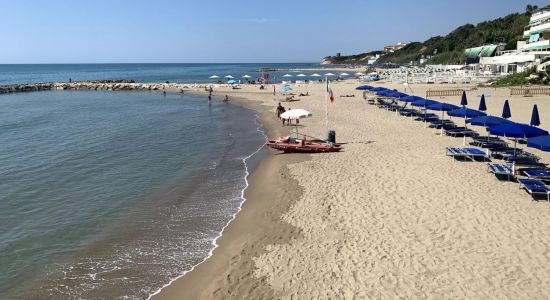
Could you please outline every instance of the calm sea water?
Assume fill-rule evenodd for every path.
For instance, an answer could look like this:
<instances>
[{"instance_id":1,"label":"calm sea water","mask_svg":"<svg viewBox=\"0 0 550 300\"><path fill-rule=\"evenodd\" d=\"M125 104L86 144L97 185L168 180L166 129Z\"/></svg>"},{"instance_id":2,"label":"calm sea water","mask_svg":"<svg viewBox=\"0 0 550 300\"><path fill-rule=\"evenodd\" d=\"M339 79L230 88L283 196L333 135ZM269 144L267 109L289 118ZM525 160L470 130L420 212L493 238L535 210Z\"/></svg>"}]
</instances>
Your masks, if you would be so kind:
<instances>
[{"instance_id":1,"label":"calm sea water","mask_svg":"<svg viewBox=\"0 0 550 300\"><path fill-rule=\"evenodd\" d=\"M319 64L309 63L301 64L65 64L23 65L0 65L0 85L6 84L25 83L58 82L66 82L70 79L74 80L129 79L139 82L164 82L168 81L178 83L197 83L214 82L208 77L215 75L223 77L219 80L224 80L223 76L232 75L237 80L246 80L241 76L248 75L253 79L260 77L259 68L266 67L281 70L269 73L271 78L279 82L283 79L282 75L288 73L292 75L299 74L288 70L293 69L319 67ZM304 75L310 75L314 73L304 71ZM295 76L290 79L300 79ZM302 77L311 79L316 77ZM330 65L324 68L331 69Z\"/></svg>"},{"instance_id":2,"label":"calm sea water","mask_svg":"<svg viewBox=\"0 0 550 300\"><path fill-rule=\"evenodd\" d=\"M50 91L0 95L0 299L22 298L31 299L100 299L145 298L207 257L214 246L213 241L240 208L246 174L265 153L261 150L265 138L257 121L255 112L238 106L214 101L209 105L206 99L198 97L145 92ZM75 79L131 78L140 81L187 81L178 66L108 66L87 65L83 67L71 65L59 67L55 73L50 66L22 66L15 72L9 71L14 66L0 66L0 82L57 81L70 76ZM231 69L230 65L222 65L219 69Z\"/></svg>"}]
</instances>

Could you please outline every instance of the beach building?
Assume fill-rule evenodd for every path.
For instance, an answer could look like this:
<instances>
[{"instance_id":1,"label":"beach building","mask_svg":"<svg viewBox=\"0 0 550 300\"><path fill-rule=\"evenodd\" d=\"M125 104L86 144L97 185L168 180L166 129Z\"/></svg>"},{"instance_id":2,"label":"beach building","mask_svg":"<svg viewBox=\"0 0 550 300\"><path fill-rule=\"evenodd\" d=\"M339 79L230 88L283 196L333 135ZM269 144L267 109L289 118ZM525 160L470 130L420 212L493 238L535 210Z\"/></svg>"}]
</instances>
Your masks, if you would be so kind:
<instances>
[{"instance_id":1,"label":"beach building","mask_svg":"<svg viewBox=\"0 0 550 300\"><path fill-rule=\"evenodd\" d=\"M396 51L401 49L407 45L409 43L398 42L400 43L398 43L394 45L389 45L384 47L383 51L386 53L392 53Z\"/></svg>"},{"instance_id":2,"label":"beach building","mask_svg":"<svg viewBox=\"0 0 550 300\"><path fill-rule=\"evenodd\" d=\"M525 41L518 41L516 50L503 51L503 45L488 45L480 47L466 49L464 54L466 58L466 63L475 67L479 72L508 74L509 73L524 72L527 68L537 66L540 68L546 67L545 58L550 57L550 7L545 7L533 13L528 24L525 28L523 36Z\"/></svg>"}]
</instances>

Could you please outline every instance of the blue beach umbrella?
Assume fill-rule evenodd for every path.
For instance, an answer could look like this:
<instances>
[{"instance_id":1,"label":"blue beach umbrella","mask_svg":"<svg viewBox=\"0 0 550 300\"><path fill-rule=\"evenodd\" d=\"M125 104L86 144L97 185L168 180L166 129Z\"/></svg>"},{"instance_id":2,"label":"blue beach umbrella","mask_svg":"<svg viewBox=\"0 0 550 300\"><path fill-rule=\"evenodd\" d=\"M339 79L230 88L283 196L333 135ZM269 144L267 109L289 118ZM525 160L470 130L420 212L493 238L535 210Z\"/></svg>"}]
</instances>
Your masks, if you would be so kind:
<instances>
[{"instance_id":1,"label":"blue beach umbrella","mask_svg":"<svg viewBox=\"0 0 550 300\"><path fill-rule=\"evenodd\" d=\"M538 149L543 151L550 152L550 135L544 135L546 136L541 136L530 138L529 138L527 142L527 146L530 147Z\"/></svg>"},{"instance_id":2,"label":"blue beach umbrella","mask_svg":"<svg viewBox=\"0 0 550 300\"><path fill-rule=\"evenodd\" d=\"M412 106L425 108L431 105L439 103L439 102L433 100L425 99L421 99L423 100L418 100L414 102L411 103Z\"/></svg>"},{"instance_id":3,"label":"blue beach umbrella","mask_svg":"<svg viewBox=\"0 0 550 300\"><path fill-rule=\"evenodd\" d=\"M536 103L533 107L531 120L530 123L531 126L539 126L540 124L540 120L538 110Z\"/></svg>"},{"instance_id":4,"label":"blue beach umbrella","mask_svg":"<svg viewBox=\"0 0 550 300\"><path fill-rule=\"evenodd\" d=\"M476 117L468 119L465 121L468 123L475 126L482 126L487 127L505 124L507 123L511 123L513 122L499 117L491 116L478 116L480 117Z\"/></svg>"},{"instance_id":5,"label":"blue beach umbrella","mask_svg":"<svg viewBox=\"0 0 550 300\"><path fill-rule=\"evenodd\" d=\"M466 93L467 92L463 91L460 104L461 105L464 107L468 105L466 94Z\"/></svg>"},{"instance_id":6,"label":"blue beach umbrella","mask_svg":"<svg viewBox=\"0 0 550 300\"><path fill-rule=\"evenodd\" d=\"M478 110L481 111L486 111L487 109L485 99L485 95L483 94L482 93L479 106Z\"/></svg>"},{"instance_id":7,"label":"blue beach umbrella","mask_svg":"<svg viewBox=\"0 0 550 300\"><path fill-rule=\"evenodd\" d=\"M416 107L420 107L424 109L424 116L425 118L427 113L426 108L431 105L437 104L440 102L428 99L421 99L423 100L419 100L412 102L411 101L411 105ZM424 122L426 122L426 119L424 118Z\"/></svg>"},{"instance_id":8,"label":"blue beach umbrella","mask_svg":"<svg viewBox=\"0 0 550 300\"><path fill-rule=\"evenodd\" d=\"M417 96L409 95L411 96L407 96L399 99L401 100L399 101L410 103L420 100L425 100L424 98Z\"/></svg>"},{"instance_id":9,"label":"blue beach umbrella","mask_svg":"<svg viewBox=\"0 0 550 300\"><path fill-rule=\"evenodd\" d=\"M383 96L391 98L400 98L408 96L407 94L406 94L391 90L389 90L385 91L377 92L377 95Z\"/></svg>"},{"instance_id":10,"label":"blue beach umbrella","mask_svg":"<svg viewBox=\"0 0 550 300\"><path fill-rule=\"evenodd\" d=\"M388 96L394 98L398 98L400 99L408 96L407 94L395 91L393 93L389 93Z\"/></svg>"},{"instance_id":11,"label":"blue beach umbrella","mask_svg":"<svg viewBox=\"0 0 550 300\"><path fill-rule=\"evenodd\" d=\"M483 112L477 110L466 108L460 108L458 109L452 110L448 112L448 115L453 117L468 118L472 118L480 116L484 116L487 115Z\"/></svg>"},{"instance_id":12,"label":"blue beach umbrella","mask_svg":"<svg viewBox=\"0 0 550 300\"><path fill-rule=\"evenodd\" d=\"M548 132L544 130L537 127L532 126L525 124L511 122L505 124L494 126L489 127L488 130L490 133L498 136L502 136L512 138L529 138L539 136L548 135Z\"/></svg>"},{"instance_id":13,"label":"blue beach umbrella","mask_svg":"<svg viewBox=\"0 0 550 300\"><path fill-rule=\"evenodd\" d=\"M376 91L376 95L380 96L384 96L384 97L389 93L394 92L390 90L378 90L380 91Z\"/></svg>"},{"instance_id":14,"label":"blue beach umbrella","mask_svg":"<svg viewBox=\"0 0 550 300\"><path fill-rule=\"evenodd\" d=\"M430 105L429 104L426 108L429 110L440 111L446 112L444 111L449 111L454 110L460 108L457 106L452 104L444 103L435 103Z\"/></svg>"},{"instance_id":15,"label":"blue beach umbrella","mask_svg":"<svg viewBox=\"0 0 550 300\"><path fill-rule=\"evenodd\" d=\"M510 138L514 138L514 155L516 147L518 138L530 138L540 136L548 135L548 132L537 127L531 126L526 124L516 123L511 122L506 124L494 126L488 128L489 133L494 135L507 137Z\"/></svg>"},{"instance_id":16,"label":"blue beach umbrella","mask_svg":"<svg viewBox=\"0 0 550 300\"><path fill-rule=\"evenodd\" d=\"M236 84L237 82L235 80L231 79L232 80L228 80L227 83L230 84Z\"/></svg>"},{"instance_id":17,"label":"blue beach umbrella","mask_svg":"<svg viewBox=\"0 0 550 300\"><path fill-rule=\"evenodd\" d=\"M369 91L373 89L373 87L366 85L362 86L360 86L356 87L356 90L369 90Z\"/></svg>"},{"instance_id":18,"label":"blue beach umbrella","mask_svg":"<svg viewBox=\"0 0 550 300\"><path fill-rule=\"evenodd\" d=\"M452 110L447 112L448 115L453 117L457 117L464 118L464 126L467 127L466 124L466 119L480 116L484 116L487 115L483 112L477 110L466 108L460 108L458 109ZM463 143L465 146L466 142L466 135L464 135Z\"/></svg>"},{"instance_id":19,"label":"blue beach umbrella","mask_svg":"<svg viewBox=\"0 0 550 300\"><path fill-rule=\"evenodd\" d=\"M508 100L506 100L503 107L502 118L503 118L507 119L511 117L511 112Z\"/></svg>"},{"instance_id":20,"label":"blue beach umbrella","mask_svg":"<svg viewBox=\"0 0 550 300\"><path fill-rule=\"evenodd\" d=\"M371 90L377 92L386 90L390 90L389 89L382 87L375 87Z\"/></svg>"},{"instance_id":21,"label":"blue beach umbrella","mask_svg":"<svg viewBox=\"0 0 550 300\"><path fill-rule=\"evenodd\" d=\"M398 97L398 94L401 94L396 91L387 89L387 90L380 91L376 92L377 95L387 97Z\"/></svg>"},{"instance_id":22,"label":"blue beach umbrella","mask_svg":"<svg viewBox=\"0 0 550 300\"><path fill-rule=\"evenodd\" d=\"M441 111L442 113L441 117L443 118L445 113L451 110L458 109L459 107L455 105L446 103L435 103L427 106L426 109L431 110L437 111Z\"/></svg>"},{"instance_id":23,"label":"blue beach umbrella","mask_svg":"<svg viewBox=\"0 0 550 300\"><path fill-rule=\"evenodd\" d=\"M293 90L292 87L288 86L283 86L279 88L280 91L287 92Z\"/></svg>"}]
</instances>

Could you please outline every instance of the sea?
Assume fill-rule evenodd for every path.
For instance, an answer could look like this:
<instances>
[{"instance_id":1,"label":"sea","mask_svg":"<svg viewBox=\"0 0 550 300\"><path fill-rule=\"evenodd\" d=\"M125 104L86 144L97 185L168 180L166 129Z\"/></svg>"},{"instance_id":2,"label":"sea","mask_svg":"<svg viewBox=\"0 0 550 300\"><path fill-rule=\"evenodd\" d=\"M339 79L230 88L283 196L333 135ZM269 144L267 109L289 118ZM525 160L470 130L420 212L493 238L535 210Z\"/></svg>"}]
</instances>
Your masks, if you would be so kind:
<instances>
[{"instance_id":1,"label":"sea","mask_svg":"<svg viewBox=\"0 0 550 300\"><path fill-rule=\"evenodd\" d=\"M0 95L0 299L145 299L210 256L222 231L240 209L248 176L267 152L263 146L266 138L256 112L234 104L208 100L203 97L189 94L165 94L154 91L42 91ZM129 79L139 82L209 82L211 75L240 77L246 74L257 78L262 67L280 70L271 72L275 77L294 69L315 67L315 64L83 64L79 65L0 65L0 84L8 84L78 80Z\"/></svg>"}]
</instances>

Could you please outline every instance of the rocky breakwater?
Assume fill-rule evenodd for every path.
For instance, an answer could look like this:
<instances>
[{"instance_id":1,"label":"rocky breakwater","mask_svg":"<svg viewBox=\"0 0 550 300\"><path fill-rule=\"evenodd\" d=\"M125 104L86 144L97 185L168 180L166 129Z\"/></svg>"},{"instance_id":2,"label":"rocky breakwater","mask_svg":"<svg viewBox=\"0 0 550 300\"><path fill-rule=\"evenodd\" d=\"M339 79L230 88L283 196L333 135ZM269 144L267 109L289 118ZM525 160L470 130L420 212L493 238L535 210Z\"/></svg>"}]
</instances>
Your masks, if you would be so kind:
<instances>
[{"instance_id":1,"label":"rocky breakwater","mask_svg":"<svg viewBox=\"0 0 550 300\"><path fill-rule=\"evenodd\" d=\"M65 83L44 83L24 84L4 85L0 85L0 94L5 93L28 92L36 91L59 90L106 90L110 91L121 90L139 90L143 91L147 90L152 91L159 90L182 91L187 88L203 88L212 85L206 84L189 84L167 83L137 83L132 80L98 80L96 81L80 81Z\"/></svg>"}]
</instances>

